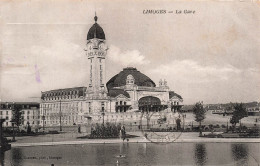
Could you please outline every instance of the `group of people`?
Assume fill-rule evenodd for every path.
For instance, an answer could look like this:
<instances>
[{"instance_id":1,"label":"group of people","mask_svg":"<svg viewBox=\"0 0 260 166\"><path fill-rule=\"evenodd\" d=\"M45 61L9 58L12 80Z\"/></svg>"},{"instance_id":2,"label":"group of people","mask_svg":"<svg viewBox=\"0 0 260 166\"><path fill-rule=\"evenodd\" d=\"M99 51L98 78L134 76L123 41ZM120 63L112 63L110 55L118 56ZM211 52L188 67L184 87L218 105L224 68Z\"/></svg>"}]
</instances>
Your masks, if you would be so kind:
<instances>
[{"instance_id":1,"label":"group of people","mask_svg":"<svg viewBox=\"0 0 260 166\"><path fill-rule=\"evenodd\" d=\"M126 133L124 125L118 124L116 124L118 125L109 123L103 124L98 124L98 123L96 124L91 126L91 130L90 137L93 138L116 138L120 137L120 138L124 139L126 135Z\"/></svg>"}]
</instances>

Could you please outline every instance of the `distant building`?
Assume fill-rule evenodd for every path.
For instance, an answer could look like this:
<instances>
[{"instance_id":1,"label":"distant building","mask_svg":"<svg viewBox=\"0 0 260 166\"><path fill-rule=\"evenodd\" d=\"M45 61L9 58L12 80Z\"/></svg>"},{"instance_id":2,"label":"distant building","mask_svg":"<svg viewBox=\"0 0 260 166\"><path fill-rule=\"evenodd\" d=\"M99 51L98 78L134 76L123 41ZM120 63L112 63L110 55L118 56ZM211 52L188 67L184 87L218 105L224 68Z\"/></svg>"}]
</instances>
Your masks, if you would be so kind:
<instances>
[{"instance_id":1,"label":"distant building","mask_svg":"<svg viewBox=\"0 0 260 166\"><path fill-rule=\"evenodd\" d=\"M248 104L246 109L248 113L248 116L260 116L260 107L259 103L256 102Z\"/></svg>"},{"instance_id":2,"label":"distant building","mask_svg":"<svg viewBox=\"0 0 260 166\"><path fill-rule=\"evenodd\" d=\"M225 109L220 105L207 105L205 109L213 114L224 114L225 113Z\"/></svg>"},{"instance_id":3,"label":"distant building","mask_svg":"<svg viewBox=\"0 0 260 166\"><path fill-rule=\"evenodd\" d=\"M3 127L11 127L12 125L11 121L13 118L14 111L15 105L20 107L21 109L21 116L22 122L21 126L25 126L28 125L29 122L30 126L35 127L38 125L39 125L39 103L33 102L1 102L0 105L0 119L5 119L5 122L3 123Z\"/></svg>"},{"instance_id":4,"label":"distant building","mask_svg":"<svg viewBox=\"0 0 260 166\"><path fill-rule=\"evenodd\" d=\"M29 124L30 126L35 127L39 125L40 123L40 118L39 105L39 103L37 107L33 107L27 108L22 110L23 126L25 126Z\"/></svg>"},{"instance_id":5,"label":"distant building","mask_svg":"<svg viewBox=\"0 0 260 166\"><path fill-rule=\"evenodd\" d=\"M7 108L1 108L0 111L0 119L5 119L5 122L3 122L3 127L13 126L12 125L11 121L12 119L12 110Z\"/></svg>"},{"instance_id":6,"label":"distant building","mask_svg":"<svg viewBox=\"0 0 260 166\"><path fill-rule=\"evenodd\" d=\"M182 112L193 112L193 109L194 105L184 105L181 109Z\"/></svg>"}]
</instances>

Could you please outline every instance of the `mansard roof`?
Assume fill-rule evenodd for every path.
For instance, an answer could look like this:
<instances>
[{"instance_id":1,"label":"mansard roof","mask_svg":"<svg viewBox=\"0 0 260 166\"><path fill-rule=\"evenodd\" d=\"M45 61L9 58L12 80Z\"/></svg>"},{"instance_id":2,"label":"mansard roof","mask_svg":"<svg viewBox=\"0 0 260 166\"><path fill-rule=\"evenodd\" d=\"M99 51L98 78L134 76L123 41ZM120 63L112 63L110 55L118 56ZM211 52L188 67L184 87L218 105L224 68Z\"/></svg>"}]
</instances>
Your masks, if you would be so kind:
<instances>
[{"instance_id":1,"label":"mansard roof","mask_svg":"<svg viewBox=\"0 0 260 166\"><path fill-rule=\"evenodd\" d=\"M44 99L44 97L51 96L55 96L70 95L76 93L78 94L76 95L80 96L78 97L85 96L86 87L76 87L72 88L58 89L56 89L43 92L42 93L41 98Z\"/></svg>"},{"instance_id":2,"label":"mansard roof","mask_svg":"<svg viewBox=\"0 0 260 166\"><path fill-rule=\"evenodd\" d=\"M122 89L118 89L112 88L114 89L110 89L108 93L108 96L112 97L116 97L121 94L127 97L127 98L131 98L130 97L129 93L128 93Z\"/></svg>"},{"instance_id":3,"label":"mansard roof","mask_svg":"<svg viewBox=\"0 0 260 166\"><path fill-rule=\"evenodd\" d=\"M183 99L181 96L173 91L169 91L169 97L170 99L175 96L181 99Z\"/></svg>"}]
</instances>

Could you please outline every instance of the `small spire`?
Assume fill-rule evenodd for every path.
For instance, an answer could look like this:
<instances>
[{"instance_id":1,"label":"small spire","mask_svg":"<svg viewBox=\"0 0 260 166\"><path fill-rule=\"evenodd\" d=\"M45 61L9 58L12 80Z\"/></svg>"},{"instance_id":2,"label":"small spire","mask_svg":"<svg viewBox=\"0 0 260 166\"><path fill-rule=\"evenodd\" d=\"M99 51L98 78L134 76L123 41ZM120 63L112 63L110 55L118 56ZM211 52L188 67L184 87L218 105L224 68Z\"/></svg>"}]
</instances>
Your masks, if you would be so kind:
<instances>
[{"instance_id":1,"label":"small spire","mask_svg":"<svg viewBox=\"0 0 260 166\"><path fill-rule=\"evenodd\" d=\"M96 24L98 17L96 15L96 11L95 13L95 17L94 18Z\"/></svg>"}]
</instances>

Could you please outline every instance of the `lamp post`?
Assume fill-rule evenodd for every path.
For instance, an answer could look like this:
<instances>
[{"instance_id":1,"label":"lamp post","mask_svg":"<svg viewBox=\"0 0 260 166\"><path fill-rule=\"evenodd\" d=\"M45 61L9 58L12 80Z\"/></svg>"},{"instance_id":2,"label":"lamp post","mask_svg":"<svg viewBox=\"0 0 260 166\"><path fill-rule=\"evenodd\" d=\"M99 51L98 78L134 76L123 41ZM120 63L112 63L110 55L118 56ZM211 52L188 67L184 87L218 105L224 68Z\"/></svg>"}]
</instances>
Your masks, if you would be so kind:
<instances>
[{"instance_id":1,"label":"lamp post","mask_svg":"<svg viewBox=\"0 0 260 166\"><path fill-rule=\"evenodd\" d=\"M228 132L228 119L227 122L227 131L225 132Z\"/></svg>"},{"instance_id":2,"label":"lamp post","mask_svg":"<svg viewBox=\"0 0 260 166\"><path fill-rule=\"evenodd\" d=\"M61 115L61 99L60 102L60 113L59 111L60 117L60 131L62 131L62 127L61 122L62 122Z\"/></svg>"},{"instance_id":3,"label":"lamp post","mask_svg":"<svg viewBox=\"0 0 260 166\"><path fill-rule=\"evenodd\" d=\"M102 114L101 112L103 119L103 127L104 125L104 118L105 114L103 106L102 109Z\"/></svg>"},{"instance_id":4,"label":"lamp post","mask_svg":"<svg viewBox=\"0 0 260 166\"><path fill-rule=\"evenodd\" d=\"M15 123L12 119L11 123L12 123L13 132L13 136L12 141L15 141L15 136L14 125Z\"/></svg>"},{"instance_id":5,"label":"lamp post","mask_svg":"<svg viewBox=\"0 0 260 166\"><path fill-rule=\"evenodd\" d=\"M43 130L44 132L45 130L45 116L46 106L44 105L40 108L42 108L42 118L43 126L42 124Z\"/></svg>"},{"instance_id":6,"label":"lamp post","mask_svg":"<svg viewBox=\"0 0 260 166\"><path fill-rule=\"evenodd\" d=\"M43 130L45 130L45 115L42 116L43 124Z\"/></svg>"},{"instance_id":7,"label":"lamp post","mask_svg":"<svg viewBox=\"0 0 260 166\"><path fill-rule=\"evenodd\" d=\"M183 131L185 127L184 115L182 115L183 119Z\"/></svg>"}]
</instances>

